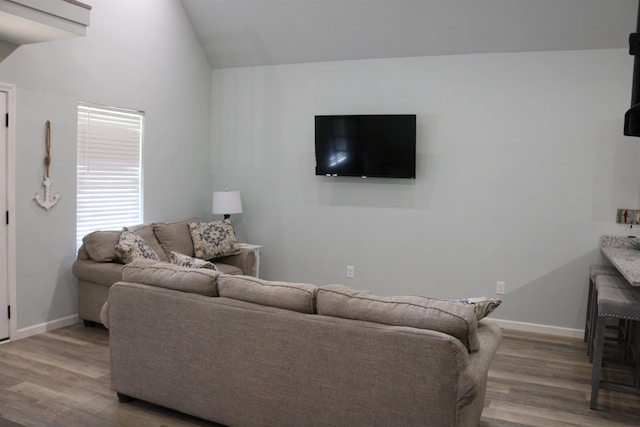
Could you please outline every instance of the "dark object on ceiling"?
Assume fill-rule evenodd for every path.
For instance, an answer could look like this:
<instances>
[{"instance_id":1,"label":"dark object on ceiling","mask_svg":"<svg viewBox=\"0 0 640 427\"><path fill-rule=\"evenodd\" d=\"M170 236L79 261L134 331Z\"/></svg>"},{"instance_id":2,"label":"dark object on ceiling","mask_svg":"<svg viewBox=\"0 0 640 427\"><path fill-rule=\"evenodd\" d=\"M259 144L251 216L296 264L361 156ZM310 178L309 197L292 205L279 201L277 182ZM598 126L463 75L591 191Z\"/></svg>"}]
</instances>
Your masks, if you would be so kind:
<instances>
[{"instance_id":1,"label":"dark object on ceiling","mask_svg":"<svg viewBox=\"0 0 640 427\"><path fill-rule=\"evenodd\" d=\"M634 56L634 65L631 100L631 108L625 113L624 130L624 135L631 136L640 136L640 39L639 35L640 31L640 3L639 1L638 14L636 33L631 33L629 37L629 53Z\"/></svg>"}]
</instances>

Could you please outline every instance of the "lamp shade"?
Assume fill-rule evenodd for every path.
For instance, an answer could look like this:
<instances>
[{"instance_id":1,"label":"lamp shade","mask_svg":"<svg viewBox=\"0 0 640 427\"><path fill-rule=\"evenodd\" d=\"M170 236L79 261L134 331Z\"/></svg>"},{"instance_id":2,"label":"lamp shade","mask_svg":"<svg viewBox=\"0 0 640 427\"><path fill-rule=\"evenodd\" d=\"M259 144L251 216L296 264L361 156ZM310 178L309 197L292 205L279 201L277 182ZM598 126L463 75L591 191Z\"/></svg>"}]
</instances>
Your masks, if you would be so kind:
<instances>
[{"instance_id":1,"label":"lamp shade","mask_svg":"<svg viewBox=\"0 0 640 427\"><path fill-rule=\"evenodd\" d=\"M242 208L240 192L238 191L214 191L213 194L212 213L215 214L224 214L222 215L231 214L242 213Z\"/></svg>"}]
</instances>

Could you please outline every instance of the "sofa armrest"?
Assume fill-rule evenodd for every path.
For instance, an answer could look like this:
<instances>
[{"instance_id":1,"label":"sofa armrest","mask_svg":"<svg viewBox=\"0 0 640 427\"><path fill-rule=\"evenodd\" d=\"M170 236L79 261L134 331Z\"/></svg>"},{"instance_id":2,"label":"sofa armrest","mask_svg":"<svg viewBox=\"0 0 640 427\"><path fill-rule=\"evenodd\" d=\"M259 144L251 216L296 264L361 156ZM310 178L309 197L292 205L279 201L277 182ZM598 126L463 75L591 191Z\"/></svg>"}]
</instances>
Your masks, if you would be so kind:
<instances>
[{"instance_id":1,"label":"sofa armrest","mask_svg":"<svg viewBox=\"0 0 640 427\"><path fill-rule=\"evenodd\" d=\"M89 260L91 259L84 245L85 244L82 244L78 251L77 255L77 259L80 260Z\"/></svg>"},{"instance_id":2,"label":"sofa armrest","mask_svg":"<svg viewBox=\"0 0 640 427\"><path fill-rule=\"evenodd\" d=\"M250 249L241 248L239 254L217 258L211 261L231 265L240 268L243 272L244 275L251 275L255 272L256 264L256 258L255 251Z\"/></svg>"},{"instance_id":3,"label":"sofa armrest","mask_svg":"<svg viewBox=\"0 0 640 427\"><path fill-rule=\"evenodd\" d=\"M116 263L112 262L104 263L83 259L78 259L73 263L72 270L73 274L80 280L88 281L102 285L109 286L122 279L122 270L125 264Z\"/></svg>"},{"instance_id":4,"label":"sofa armrest","mask_svg":"<svg viewBox=\"0 0 640 427\"><path fill-rule=\"evenodd\" d=\"M479 419L482 413L486 388L488 373L491 364L495 356L502 338L502 331L495 323L488 319L484 319L483 321L479 322L477 332L479 344L479 350L473 353L469 354L469 362L466 368L461 373L458 385L458 399L459 417L457 425L469 425Z\"/></svg>"},{"instance_id":5,"label":"sofa armrest","mask_svg":"<svg viewBox=\"0 0 640 427\"><path fill-rule=\"evenodd\" d=\"M107 300L103 305L100 312L100 318L101 322L106 329L109 329L109 301Z\"/></svg>"}]
</instances>

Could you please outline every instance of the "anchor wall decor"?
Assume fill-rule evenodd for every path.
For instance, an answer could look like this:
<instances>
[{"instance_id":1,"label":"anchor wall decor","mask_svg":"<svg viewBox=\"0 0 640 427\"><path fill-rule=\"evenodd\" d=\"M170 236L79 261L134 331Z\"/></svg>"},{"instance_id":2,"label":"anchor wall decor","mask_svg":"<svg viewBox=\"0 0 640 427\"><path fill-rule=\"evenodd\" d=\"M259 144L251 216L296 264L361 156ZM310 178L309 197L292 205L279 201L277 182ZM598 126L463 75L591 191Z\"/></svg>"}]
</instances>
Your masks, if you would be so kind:
<instances>
[{"instance_id":1,"label":"anchor wall decor","mask_svg":"<svg viewBox=\"0 0 640 427\"><path fill-rule=\"evenodd\" d=\"M46 130L46 138L45 142L46 148L46 155L44 159L45 167L45 171L43 179L44 193L44 198L41 198L39 193L35 193L34 200L38 205L47 210L55 206L61 197L60 193L55 193L51 198L51 180L49 172L51 161L51 157L50 153L51 147L51 127L50 122L48 119L45 124Z\"/></svg>"}]
</instances>

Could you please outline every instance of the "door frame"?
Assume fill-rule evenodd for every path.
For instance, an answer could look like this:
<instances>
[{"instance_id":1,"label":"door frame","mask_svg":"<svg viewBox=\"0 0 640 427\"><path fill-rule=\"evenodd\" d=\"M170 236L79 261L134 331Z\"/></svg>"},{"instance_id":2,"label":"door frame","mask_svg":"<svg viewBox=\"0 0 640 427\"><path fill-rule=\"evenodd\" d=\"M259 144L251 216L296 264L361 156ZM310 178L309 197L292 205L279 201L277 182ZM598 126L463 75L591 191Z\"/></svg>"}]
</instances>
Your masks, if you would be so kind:
<instances>
[{"instance_id":1,"label":"door frame","mask_svg":"<svg viewBox=\"0 0 640 427\"><path fill-rule=\"evenodd\" d=\"M16 228L15 191L16 122L16 86L4 83L0 83L0 91L7 93L7 111L9 115L9 124L7 131L6 182L7 211L9 212L9 223L7 227L7 276L8 298L9 304L11 308L11 316L9 320L9 339L3 342L9 342L17 337L17 328L16 261ZM0 307L0 313L4 314L4 308Z\"/></svg>"}]
</instances>

